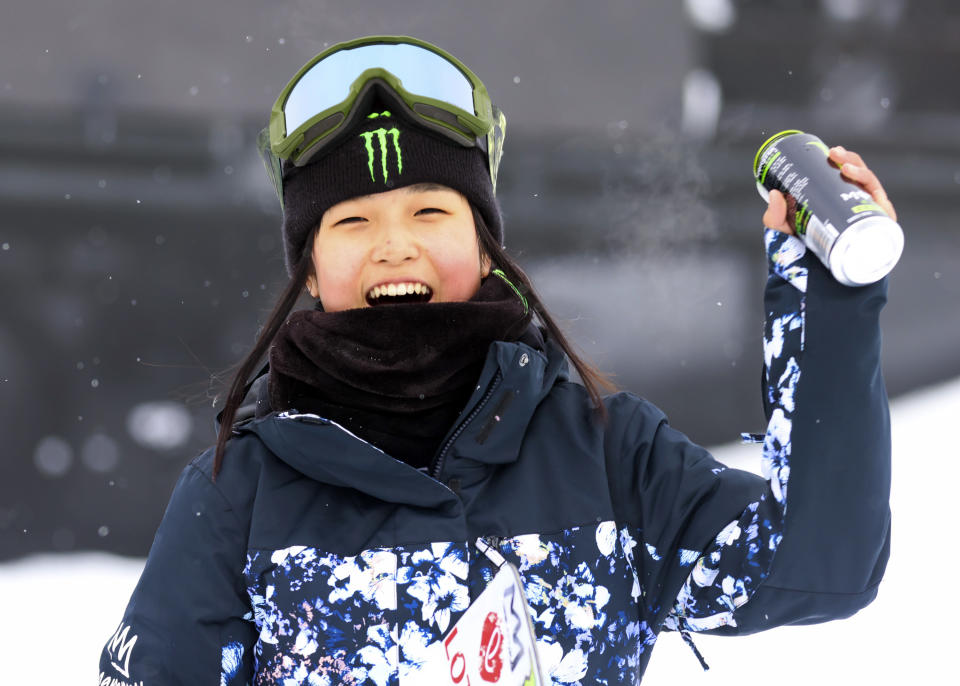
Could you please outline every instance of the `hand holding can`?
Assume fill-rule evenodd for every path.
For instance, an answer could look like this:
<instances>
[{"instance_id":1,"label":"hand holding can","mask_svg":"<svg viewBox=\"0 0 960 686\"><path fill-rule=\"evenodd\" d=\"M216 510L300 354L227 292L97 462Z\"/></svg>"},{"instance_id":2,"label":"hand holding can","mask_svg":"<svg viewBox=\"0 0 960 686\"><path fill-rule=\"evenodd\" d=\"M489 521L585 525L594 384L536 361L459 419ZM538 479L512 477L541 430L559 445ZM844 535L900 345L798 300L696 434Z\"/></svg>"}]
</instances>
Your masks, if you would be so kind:
<instances>
[{"instance_id":1,"label":"hand holding can","mask_svg":"<svg viewBox=\"0 0 960 686\"><path fill-rule=\"evenodd\" d=\"M819 138L797 131L784 131L770 138L759 150L754 161L754 174L759 193L770 202L763 219L766 226L800 236L840 282L852 286L865 285L879 280L893 268L902 253L903 233L896 221L896 213L880 182L858 154L840 147L828 149Z\"/></svg>"}]
</instances>

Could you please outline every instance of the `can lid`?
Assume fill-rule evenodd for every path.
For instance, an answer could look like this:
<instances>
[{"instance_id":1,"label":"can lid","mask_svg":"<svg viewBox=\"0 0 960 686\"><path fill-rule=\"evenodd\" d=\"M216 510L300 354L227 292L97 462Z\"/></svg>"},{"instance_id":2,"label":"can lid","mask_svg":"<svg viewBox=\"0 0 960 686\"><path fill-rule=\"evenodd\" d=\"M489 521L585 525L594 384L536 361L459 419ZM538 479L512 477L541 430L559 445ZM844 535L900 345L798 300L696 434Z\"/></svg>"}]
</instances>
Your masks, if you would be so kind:
<instances>
[{"instance_id":1,"label":"can lid","mask_svg":"<svg viewBox=\"0 0 960 686\"><path fill-rule=\"evenodd\" d=\"M794 134L800 134L804 132L798 130L784 130L768 138L760 147L755 155L752 171L755 178L758 171L758 164L763 153L772 143L781 138Z\"/></svg>"},{"instance_id":2,"label":"can lid","mask_svg":"<svg viewBox=\"0 0 960 686\"><path fill-rule=\"evenodd\" d=\"M769 201L769 192L764 185L757 181L756 186L759 194L765 201Z\"/></svg>"},{"instance_id":3,"label":"can lid","mask_svg":"<svg viewBox=\"0 0 960 686\"><path fill-rule=\"evenodd\" d=\"M901 256L904 244L904 237L900 225L888 217L875 216L864 219L852 225L842 232L831 250L829 258L831 272L839 282L849 286L861 286L876 282L888 274L894 267Z\"/></svg>"}]
</instances>

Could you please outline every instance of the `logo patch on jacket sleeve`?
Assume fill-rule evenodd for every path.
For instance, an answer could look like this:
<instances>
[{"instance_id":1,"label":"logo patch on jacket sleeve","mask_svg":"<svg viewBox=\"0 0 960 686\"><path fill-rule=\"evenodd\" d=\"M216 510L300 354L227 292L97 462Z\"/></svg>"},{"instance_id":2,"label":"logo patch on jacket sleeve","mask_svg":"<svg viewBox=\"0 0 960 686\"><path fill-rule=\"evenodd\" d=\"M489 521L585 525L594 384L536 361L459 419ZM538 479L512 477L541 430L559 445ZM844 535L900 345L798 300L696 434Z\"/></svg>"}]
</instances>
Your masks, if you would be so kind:
<instances>
[{"instance_id":1,"label":"logo patch on jacket sleeve","mask_svg":"<svg viewBox=\"0 0 960 686\"><path fill-rule=\"evenodd\" d=\"M129 666L130 658L135 644L138 638L136 634L130 636L131 627L121 622L108 643L106 649L111 661L111 666L126 679L130 679Z\"/></svg>"}]
</instances>

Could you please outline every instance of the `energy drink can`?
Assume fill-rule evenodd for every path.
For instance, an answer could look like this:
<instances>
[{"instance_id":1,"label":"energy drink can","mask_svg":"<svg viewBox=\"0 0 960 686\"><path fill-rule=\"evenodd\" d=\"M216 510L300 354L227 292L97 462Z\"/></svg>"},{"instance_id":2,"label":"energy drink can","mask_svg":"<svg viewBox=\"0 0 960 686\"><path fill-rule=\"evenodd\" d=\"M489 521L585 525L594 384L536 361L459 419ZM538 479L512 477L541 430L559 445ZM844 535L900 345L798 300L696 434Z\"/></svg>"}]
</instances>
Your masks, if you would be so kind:
<instances>
[{"instance_id":1,"label":"energy drink can","mask_svg":"<svg viewBox=\"0 0 960 686\"><path fill-rule=\"evenodd\" d=\"M843 178L841 172L828 158L828 148L817 136L795 130L787 130L772 136L759 149L754 159L753 172L761 196L767 200L770 190L776 189L786 196L789 222L804 242L830 270L840 283L850 286L860 286L878 281L891 271L899 259L903 249L904 239L901 227L859 186Z\"/></svg>"}]
</instances>

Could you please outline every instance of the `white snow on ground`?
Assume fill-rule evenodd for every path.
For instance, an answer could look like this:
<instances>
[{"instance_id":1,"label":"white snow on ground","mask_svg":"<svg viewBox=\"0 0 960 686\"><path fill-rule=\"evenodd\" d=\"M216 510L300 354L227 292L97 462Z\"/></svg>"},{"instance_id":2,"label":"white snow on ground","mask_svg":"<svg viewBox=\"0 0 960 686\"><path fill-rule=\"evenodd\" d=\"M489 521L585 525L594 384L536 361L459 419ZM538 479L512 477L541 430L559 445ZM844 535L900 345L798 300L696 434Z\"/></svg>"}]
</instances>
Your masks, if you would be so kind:
<instances>
[{"instance_id":1,"label":"white snow on ground","mask_svg":"<svg viewBox=\"0 0 960 686\"><path fill-rule=\"evenodd\" d=\"M956 684L956 619L960 614L960 592L953 574L958 570L956 486L960 481L960 453L956 430L960 420L960 383L960 379L901 398L892 404L894 456L892 556L877 601L850 619L821 625L783 628L741 638L694 637L712 670L705 673L677 634L662 634L643 683L711 686L750 683L783 686L850 684ZM79 685L95 683L100 648L116 627L144 562L98 553L37 556L0 565L0 678L3 684ZM756 447L729 446L716 449L714 454L732 466L758 469L759 453Z\"/></svg>"}]
</instances>

